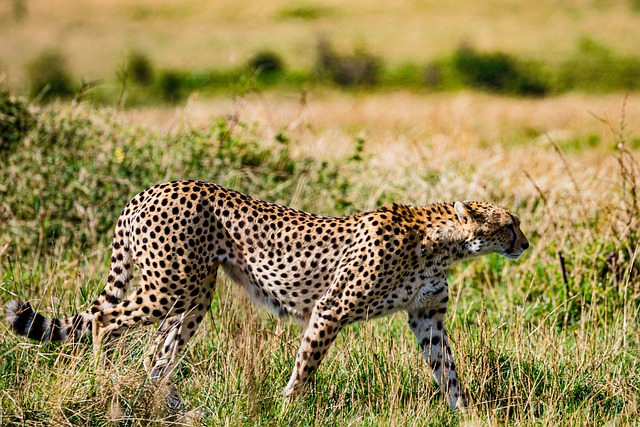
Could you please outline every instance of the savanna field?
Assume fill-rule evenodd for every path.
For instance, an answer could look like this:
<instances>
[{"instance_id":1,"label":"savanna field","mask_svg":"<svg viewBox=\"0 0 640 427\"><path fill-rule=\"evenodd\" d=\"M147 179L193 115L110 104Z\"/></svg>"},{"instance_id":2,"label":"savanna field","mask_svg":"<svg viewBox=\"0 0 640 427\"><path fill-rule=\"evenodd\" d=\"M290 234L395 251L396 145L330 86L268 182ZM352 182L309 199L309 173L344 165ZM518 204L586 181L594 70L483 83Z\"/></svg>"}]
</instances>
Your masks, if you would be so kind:
<instances>
[{"instance_id":1,"label":"savanna field","mask_svg":"<svg viewBox=\"0 0 640 427\"><path fill-rule=\"evenodd\" d=\"M0 426L144 426L148 425L267 426L636 426L640 409L640 271L639 267L640 175L640 79L637 72L638 1L541 3L537 9L520 2L451 3L451 8L395 2L269 2L254 8L222 0L203 7L202 2L69 2L67 8L36 0L0 5L0 306L15 298L26 300L46 316L67 317L88 308L106 285L114 224L127 201L144 188L165 181L190 178L211 181L268 201L319 214L343 216L395 203L422 205L443 201L478 200L502 205L516 213L532 246L515 262L495 254L453 266L448 275L450 298L446 324L462 385L472 404L466 413L449 411L402 313L346 327L339 335L304 394L290 403L279 395L289 378L303 330L296 322L283 321L252 304L221 270L211 310L182 355L174 380L190 413L169 411L163 395L148 379L142 363L158 325L144 326L126 333L102 364L94 360L91 341L40 344L15 335L4 321L0 323ZM467 71L490 66L484 75ZM261 75L268 64L278 66Z\"/></svg>"}]
</instances>

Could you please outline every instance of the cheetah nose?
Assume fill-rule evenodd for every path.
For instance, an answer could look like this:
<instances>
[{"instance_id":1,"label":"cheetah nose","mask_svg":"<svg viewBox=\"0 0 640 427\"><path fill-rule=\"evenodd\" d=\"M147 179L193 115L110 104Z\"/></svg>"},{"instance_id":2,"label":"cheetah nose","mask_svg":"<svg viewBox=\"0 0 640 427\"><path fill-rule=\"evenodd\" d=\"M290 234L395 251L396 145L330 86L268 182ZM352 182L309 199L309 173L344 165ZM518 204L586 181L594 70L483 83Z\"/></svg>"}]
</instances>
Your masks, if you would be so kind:
<instances>
[{"instance_id":1,"label":"cheetah nose","mask_svg":"<svg viewBox=\"0 0 640 427\"><path fill-rule=\"evenodd\" d=\"M528 242L524 242L521 244L522 250L525 250L530 246Z\"/></svg>"}]
</instances>

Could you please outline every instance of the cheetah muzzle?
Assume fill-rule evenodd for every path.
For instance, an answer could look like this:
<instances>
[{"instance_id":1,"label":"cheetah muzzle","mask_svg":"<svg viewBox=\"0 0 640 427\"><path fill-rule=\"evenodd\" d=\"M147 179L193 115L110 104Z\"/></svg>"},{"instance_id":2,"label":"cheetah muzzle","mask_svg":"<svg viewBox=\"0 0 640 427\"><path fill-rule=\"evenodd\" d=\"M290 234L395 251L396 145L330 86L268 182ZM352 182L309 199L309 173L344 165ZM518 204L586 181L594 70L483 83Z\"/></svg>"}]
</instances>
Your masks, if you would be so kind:
<instances>
[{"instance_id":1,"label":"cheetah muzzle","mask_svg":"<svg viewBox=\"0 0 640 427\"><path fill-rule=\"evenodd\" d=\"M104 338L115 338L134 325L161 322L145 365L152 380L168 379L183 347L194 334L210 307L219 266L254 300L266 306L279 315L298 319L306 326L290 380L282 392L287 396L295 396L318 367L340 330L348 324L404 310L408 313L408 323L451 408L466 407L444 325L449 297L445 269L455 262L491 253L498 253L512 259L518 258L529 245L516 216L503 208L480 202L443 203L420 207L394 204L377 210L346 217L320 216L265 202L212 183L197 181L179 181L156 185L139 193L125 207L115 227L110 271L104 290L87 310L66 319L46 318L34 312L28 302L12 301L6 305L7 320L16 333L41 341L64 341L92 333L94 349L98 350ZM141 279L137 291L126 293L136 265ZM175 389L171 394L172 407L180 405Z\"/></svg>"}]
</instances>

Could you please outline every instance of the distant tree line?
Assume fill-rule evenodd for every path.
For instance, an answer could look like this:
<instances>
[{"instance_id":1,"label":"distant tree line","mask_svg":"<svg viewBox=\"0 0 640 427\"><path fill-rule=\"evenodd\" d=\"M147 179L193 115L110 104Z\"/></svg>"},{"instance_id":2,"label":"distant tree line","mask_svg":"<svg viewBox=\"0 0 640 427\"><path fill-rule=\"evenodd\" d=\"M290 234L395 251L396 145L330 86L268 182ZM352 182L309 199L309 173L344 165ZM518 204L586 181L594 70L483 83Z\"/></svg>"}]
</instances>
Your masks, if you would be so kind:
<instances>
[{"instance_id":1,"label":"distant tree line","mask_svg":"<svg viewBox=\"0 0 640 427\"><path fill-rule=\"evenodd\" d=\"M404 87L417 90L438 91L456 90L468 88L514 96L542 96L570 91L602 92L623 90L630 91L640 90L640 57L619 55L589 38L582 39L575 53L559 64L553 66L537 60L524 59L513 54L499 51L483 52L465 43L452 53L433 60L424 65L406 64L388 68L381 57L362 48L350 53L338 52L327 38L319 38L316 45L316 58L312 69L305 71L289 69L281 55L271 50L263 50L251 55L243 65L233 69L198 72L187 70L157 68L149 56L139 50L130 54L124 66L117 74L121 84L141 102L178 102L193 91L205 92L262 90L270 87L299 88L311 85L333 85L344 88L367 89ZM69 69L63 54L57 51L46 51L32 61L27 68L29 94L44 99L74 96L80 85Z\"/></svg>"}]
</instances>

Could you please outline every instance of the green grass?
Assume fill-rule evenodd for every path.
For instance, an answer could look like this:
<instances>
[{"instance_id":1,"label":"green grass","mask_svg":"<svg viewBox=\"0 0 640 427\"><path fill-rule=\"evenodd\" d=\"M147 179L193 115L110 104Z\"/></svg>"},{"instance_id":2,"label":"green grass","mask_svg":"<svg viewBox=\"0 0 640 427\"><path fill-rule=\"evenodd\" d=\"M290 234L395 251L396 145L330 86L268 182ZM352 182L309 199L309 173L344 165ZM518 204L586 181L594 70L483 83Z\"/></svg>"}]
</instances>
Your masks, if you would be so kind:
<instances>
[{"instance_id":1,"label":"green grass","mask_svg":"<svg viewBox=\"0 0 640 427\"><path fill-rule=\"evenodd\" d=\"M214 181L265 199L324 214L343 215L394 201L419 204L468 194L510 207L519 214L533 247L521 261L513 262L494 255L456 266L450 273L451 303L447 322L463 385L473 400L469 414L452 413L443 402L402 313L344 329L303 397L287 404L279 395L290 375L301 330L296 324L284 324L281 331L274 316L250 304L222 274L210 313L195 338L189 344L175 378L188 407L208 412L204 425L376 426L381 425L426 426L495 425L635 425L640 393L640 370L638 366L640 291L637 259L637 197L633 191L638 179L634 153L580 144L558 156L539 146L451 144L441 162L425 169L426 156L385 166L383 154L370 149L366 137L354 137L353 152L343 157L306 156L300 146L308 141L289 128L275 130L240 118L216 118L205 126L194 126L185 121L168 133L123 123L117 111L81 104L54 104L44 108L15 109L15 102L3 104L36 120L28 128L11 133L11 149L1 151L0 182L0 251L1 301L23 297L49 315L71 314L87 306L99 293L107 275L111 229L126 201L141 189L161 181L188 177ZM3 323L0 327L0 425L159 425L176 418L162 408L162 393L146 381L141 362L154 327L141 328L124 336L108 363L95 363L90 343L36 344L15 336ZM438 146L423 146L421 153L437 152ZM522 176L523 164L535 185ZM627 137L620 133L613 142L624 143ZM564 256L565 282L558 253ZM605 127L601 139L610 138Z\"/></svg>"}]
</instances>

